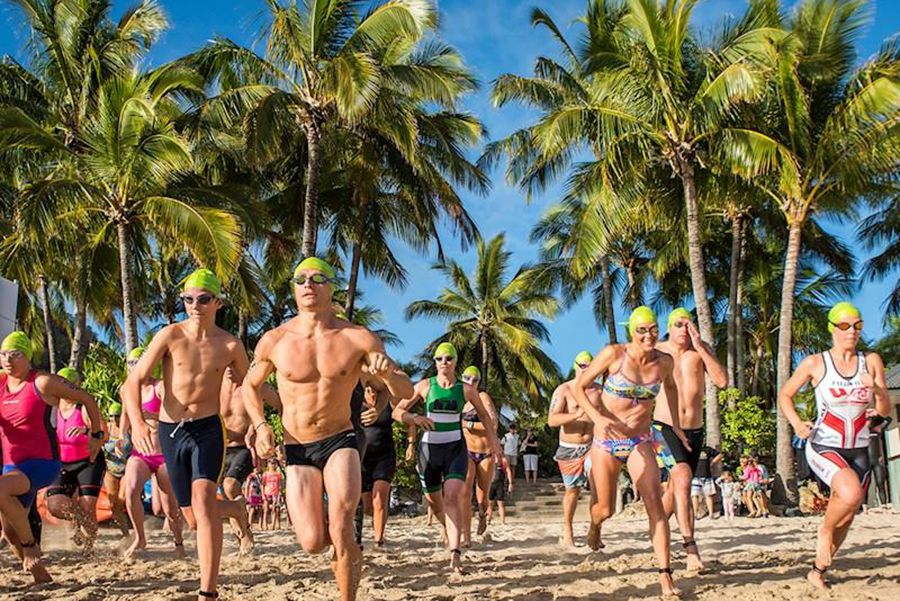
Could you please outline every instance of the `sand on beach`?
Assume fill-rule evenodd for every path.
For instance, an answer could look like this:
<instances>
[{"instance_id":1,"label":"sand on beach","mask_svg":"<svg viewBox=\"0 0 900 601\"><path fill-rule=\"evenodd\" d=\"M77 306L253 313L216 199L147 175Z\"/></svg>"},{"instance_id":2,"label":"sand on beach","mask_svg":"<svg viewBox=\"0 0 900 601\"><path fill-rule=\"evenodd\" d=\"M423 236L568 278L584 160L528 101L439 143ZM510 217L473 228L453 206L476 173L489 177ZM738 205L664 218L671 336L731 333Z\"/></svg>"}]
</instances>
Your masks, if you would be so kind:
<instances>
[{"instance_id":1,"label":"sand on beach","mask_svg":"<svg viewBox=\"0 0 900 601\"><path fill-rule=\"evenodd\" d=\"M358 599L394 601L413 599L441 601L511 600L548 601L648 599L658 597L657 573L643 517L626 512L608 521L604 528L605 549L591 553L585 546L566 553L557 545L561 524L550 521L511 521L505 526L492 524L484 541L479 537L464 555L467 576L447 575L447 552L437 547L438 531L425 525L424 518L396 519L388 524L386 550L374 550L367 535L364 574ZM684 555L679 545L673 546L673 569L686 598L719 601L725 595L739 601L796 601L802 599L830 599L896 601L900 598L900 515L873 513L858 516L845 546L828 576L834 587L829 595L817 593L803 579L813 559L815 535L821 518L781 518L698 521L697 537L707 565L706 573L693 575L684 572ZM103 529L94 557L85 558L70 546L64 528L45 529L45 551L55 584L30 587L30 577L20 572L7 548L0 557L0 599L33 600L156 600L193 599L197 588L197 571L193 541L187 536L188 560L174 560L170 535L160 530L151 517L148 550L142 559L127 562L120 556L125 544L113 530ZM238 557L236 541L227 527L219 590L223 600L329 600L338 598L329 567L329 553L309 557L299 549L290 530L256 533L257 546L252 557ZM583 521L575 526L582 545L587 526Z\"/></svg>"}]
</instances>

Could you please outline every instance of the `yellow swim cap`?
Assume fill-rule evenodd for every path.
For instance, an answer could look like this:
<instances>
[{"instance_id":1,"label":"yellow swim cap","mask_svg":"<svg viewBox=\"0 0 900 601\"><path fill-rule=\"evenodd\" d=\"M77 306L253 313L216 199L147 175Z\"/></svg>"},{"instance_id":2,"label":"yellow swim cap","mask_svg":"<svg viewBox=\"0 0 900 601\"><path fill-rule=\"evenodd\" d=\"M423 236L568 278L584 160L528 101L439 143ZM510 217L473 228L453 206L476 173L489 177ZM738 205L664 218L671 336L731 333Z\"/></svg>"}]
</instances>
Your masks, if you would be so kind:
<instances>
[{"instance_id":1,"label":"yellow swim cap","mask_svg":"<svg viewBox=\"0 0 900 601\"><path fill-rule=\"evenodd\" d=\"M14 331L7 336L0 344L0 350L7 351L20 351L30 362L33 355L33 347L30 339L23 331Z\"/></svg>"},{"instance_id":2,"label":"yellow swim cap","mask_svg":"<svg viewBox=\"0 0 900 601\"><path fill-rule=\"evenodd\" d=\"M685 319L690 320L692 319L691 315L689 311L683 307L678 307L673 310L669 315L667 324L667 328L671 329L672 326L680 319Z\"/></svg>"},{"instance_id":3,"label":"yellow swim cap","mask_svg":"<svg viewBox=\"0 0 900 601\"><path fill-rule=\"evenodd\" d=\"M646 306L640 306L633 310L629 318L628 327L630 336L633 337L634 335L635 328L643 324L657 325L657 317L654 311L650 308Z\"/></svg>"},{"instance_id":4,"label":"yellow swim cap","mask_svg":"<svg viewBox=\"0 0 900 601\"><path fill-rule=\"evenodd\" d=\"M830 310L828 314L828 332L833 333L835 328L833 324L846 317L853 317L861 319L861 314L858 308L850 302L842 301L834 305Z\"/></svg>"},{"instance_id":5,"label":"yellow swim cap","mask_svg":"<svg viewBox=\"0 0 900 601\"><path fill-rule=\"evenodd\" d=\"M308 257L299 263L293 272L293 276L297 277L300 271L310 269L319 271L325 275L330 279L335 279L336 273L333 267L327 262L317 257Z\"/></svg>"},{"instance_id":6,"label":"yellow swim cap","mask_svg":"<svg viewBox=\"0 0 900 601\"><path fill-rule=\"evenodd\" d=\"M575 369L579 368L579 364L586 364L591 362L593 358L590 352L586 351L582 351L576 355L573 365Z\"/></svg>"},{"instance_id":7,"label":"yellow swim cap","mask_svg":"<svg viewBox=\"0 0 900 601\"><path fill-rule=\"evenodd\" d=\"M216 296L220 295L222 287L221 280L210 270L201 268L195 271L185 279L183 290L186 291L192 288L197 288L205 290Z\"/></svg>"},{"instance_id":8,"label":"yellow swim cap","mask_svg":"<svg viewBox=\"0 0 900 601\"><path fill-rule=\"evenodd\" d=\"M77 371L73 368L67 366L60 369L56 374L77 385L81 384L81 378Z\"/></svg>"},{"instance_id":9,"label":"yellow swim cap","mask_svg":"<svg viewBox=\"0 0 900 601\"><path fill-rule=\"evenodd\" d=\"M127 360L132 360L139 359L145 351L145 347L139 346L134 348L129 352L127 356Z\"/></svg>"},{"instance_id":10,"label":"yellow swim cap","mask_svg":"<svg viewBox=\"0 0 900 601\"><path fill-rule=\"evenodd\" d=\"M457 351L452 343L445 342L438 345L434 352L433 357L435 358L443 356L449 356L455 359L458 357Z\"/></svg>"},{"instance_id":11,"label":"yellow swim cap","mask_svg":"<svg viewBox=\"0 0 900 601\"><path fill-rule=\"evenodd\" d=\"M479 368L473 365L470 365L463 370L462 375L463 378L470 376L474 376L476 378L480 380L481 378L481 373Z\"/></svg>"}]
</instances>

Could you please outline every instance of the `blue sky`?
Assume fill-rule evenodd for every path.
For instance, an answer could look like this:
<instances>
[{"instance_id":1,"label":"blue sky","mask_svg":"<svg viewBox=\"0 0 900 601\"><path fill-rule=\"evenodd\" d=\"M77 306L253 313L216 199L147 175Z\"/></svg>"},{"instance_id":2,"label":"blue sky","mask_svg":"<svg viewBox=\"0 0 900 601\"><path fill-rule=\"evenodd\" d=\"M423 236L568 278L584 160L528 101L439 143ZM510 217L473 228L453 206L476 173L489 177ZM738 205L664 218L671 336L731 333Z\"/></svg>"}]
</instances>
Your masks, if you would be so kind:
<instances>
[{"instance_id":1,"label":"blue sky","mask_svg":"<svg viewBox=\"0 0 900 601\"><path fill-rule=\"evenodd\" d=\"M546 32L529 27L529 12L534 5L546 9L571 38L577 34L577 26L571 23L586 6L583 0L526 1L506 0L441 0L441 37L459 49L482 83L482 89L465 100L464 108L482 118L494 140L528 124L535 115L513 104L500 110L493 108L488 98L490 83L501 73L530 74L535 58L541 54L553 55L556 49ZM244 44L252 44L263 4L261 0L211 0L207 1L159 0L169 15L171 28L153 49L150 59L156 65L193 50L215 35L224 35ZM422 257L397 242L397 255L409 271L411 285L404 291L391 291L378 282L363 278L364 302L381 307L386 317L385 327L398 334L404 345L391 351L401 360L407 360L443 331L442 323L421 319L406 323L403 310L412 300L436 297L444 283L431 266L435 257ZM464 194L465 203L486 239L505 231L509 248L514 252L513 265L537 260L537 248L528 242L529 231L545 209L559 199L559 186L552 188L527 204L520 190L506 185L500 169L493 174L493 188L486 198ZM568 365L580 349L598 350L607 338L594 322L588 302L581 302L548 325L552 337L548 352L561 365ZM894 0L872 1L873 18L859 43L861 58L875 52L882 41L900 31L900 14ZM865 285L854 297L867 317L865 334L874 338L881 334L881 306L889 291L889 281ZM0 9L0 24L7 33L0 38L0 53L18 56L28 37L19 13L5 2ZM746 5L746 0L699 0L695 22L701 29L717 25L725 15L740 15ZM446 252L468 269L474 268L474 250L462 253L446 229L444 239ZM826 224L850 245L855 246L852 223ZM116 15L132 3L114 1ZM616 303L617 319L625 319L623 304Z\"/></svg>"}]
</instances>

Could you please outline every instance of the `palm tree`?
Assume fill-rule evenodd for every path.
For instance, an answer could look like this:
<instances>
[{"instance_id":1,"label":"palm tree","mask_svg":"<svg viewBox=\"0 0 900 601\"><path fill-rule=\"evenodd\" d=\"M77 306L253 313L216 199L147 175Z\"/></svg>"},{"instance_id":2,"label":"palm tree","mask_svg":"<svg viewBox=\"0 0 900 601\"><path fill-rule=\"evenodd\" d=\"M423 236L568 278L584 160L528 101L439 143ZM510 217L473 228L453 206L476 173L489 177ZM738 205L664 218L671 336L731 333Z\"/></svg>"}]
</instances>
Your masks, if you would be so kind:
<instances>
[{"instance_id":1,"label":"palm tree","mask_svg":"<svg viewBox=\"0 0 900 601\"><path fill-rule=\"evenodd\" d=\"M234 273L240 256L241 232L238 220L232 213L215 205L228 198L226 189L194 186L184 179L194 166L191 151L185 138L175 130L175 121L181 113L176 100L183 95L201 93L199 76L183 68L169 65L146 73L133 72L112 78L101 87L92 113L77 139L78 146L84 149L72 157L78 163L76 172L57 174L30 185L23 200L23 212L33 227L52 232L56 226L56 215L61 211L70 211L75 220L101 215L103 226L92 238L100 241L113 231L118 251L126 345L127 351L137 346L137 314L133 272L141 264L149 236L167 240L178 240L191 250L199 262L206 264L226 278Z\"/></svg>"},{"instance_id":2,"label":"palm tree","mask_svg":"<svg viewBox=\"0 0 900 601\"><path fill-rule=\"evenodd\" d=\"M512 390L516 382L533 398L538 398L559 369L539 346L549 338L546 328L538 318L554 318L558 308L556 299L536 285L537 274L523 266L510 279L508 275L511 253L504 249L505 236L501 233L486 244L480 239L477 244L478 263L471 280L456 261L449 261L435 266L448 279L448 285L435 300L416 300L407 307L407 319L424 316L448 322L448 332L429 346L433 347L443 340L449 340L461 351L460 360L473 360L481 366L482 380L486 386L497 384L505 390Z\"/></svg>"},{"instance_id":3,"label":"palm tree","mask_svg":"<svg viewBox=\"0 0 900 601\"><path fill-rule=\"evenodd\" d=\"M436 9L429 0L391 0L377 4L366 14L359 14L360 3L350 0L310 0L299 7L294 1L284 5L277 0L267 0L267 23L260 36L266 40L265 56L261 56L226 39L218 39L184 60L197 66L210 81L216 81L223 91L210 108L237 116L248 113L260 126L260 137L277 147L285 130L296 126L303 134L306 153L306 182L302 205L303 222L302 255L315 255L319 213L318 198L323 155L329 138L341 125L362 123L385 85L415 85L422 74L409 53L436 27ZM405 136L407 151L412 151L408 120L398 114L395 133L400 141ZM443 94L446 88L439 86L432 91ZM457 68L448 62L446 69Z\"/></svg>"},{"instance_id":4,"label":"palm tree","mask_svg":"<svg viewBox=\"0 0 900 601\"><path fill-rule=\"evenodd\" d=\"M879 249L879 253L868 260L862 276L871 281L883 279L900 270L900 199L895 196L880 206L876 205L878 210L864 220L858 228L858 237L868 251ZM885 303L887 310L884 318L885 324L900 314L900 279L897 280Z\"/></svg>"},{"instance_id":5,"label":"palm tree","mask_svg":"<svg viewBox=\"0 0 900 601\"><path fill-rule=\"evenodd\" d=\"M895 131L900 120L900 85L897 81L898 55L896 44L889 44L874 58L854 72L855 53L854 42L865 20L864 0L804 0L790 18L790 37L769 39L770 55L779 75L771 80L773 90L770 114L776 117L773 123L760 122L753 128L730 128L719 137L719 158L736 172L753 180L781 210L788 230L780 308L777 380L779 388L788 378L792 367L792 321L803 230L816 213L850 217L858 200L864 196L877 202L895 193L896 166L900 157L900 146ZM797 501L789 424L779 410L777 471L791 503Z\"/></svg>"}]
</instances>

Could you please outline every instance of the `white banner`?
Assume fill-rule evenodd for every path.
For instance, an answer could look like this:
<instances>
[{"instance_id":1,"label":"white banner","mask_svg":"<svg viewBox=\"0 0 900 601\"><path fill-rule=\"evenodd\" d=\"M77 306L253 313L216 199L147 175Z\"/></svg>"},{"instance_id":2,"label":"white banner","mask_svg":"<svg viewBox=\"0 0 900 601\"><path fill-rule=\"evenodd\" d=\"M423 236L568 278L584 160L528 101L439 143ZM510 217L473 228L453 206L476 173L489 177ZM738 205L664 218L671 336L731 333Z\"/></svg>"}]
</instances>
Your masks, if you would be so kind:
<instances>
[{"instance_id":1,"label":"white banner","mask_svg":"<svg viewBox=\"0 0 900 601\"><path fill-rule=\"evenodd\" d=\"M17 282L7 280L4 278L0 277L0 339L4 338L15 329L18 294L18 286Z\"/></svg>"}]
</instances>

